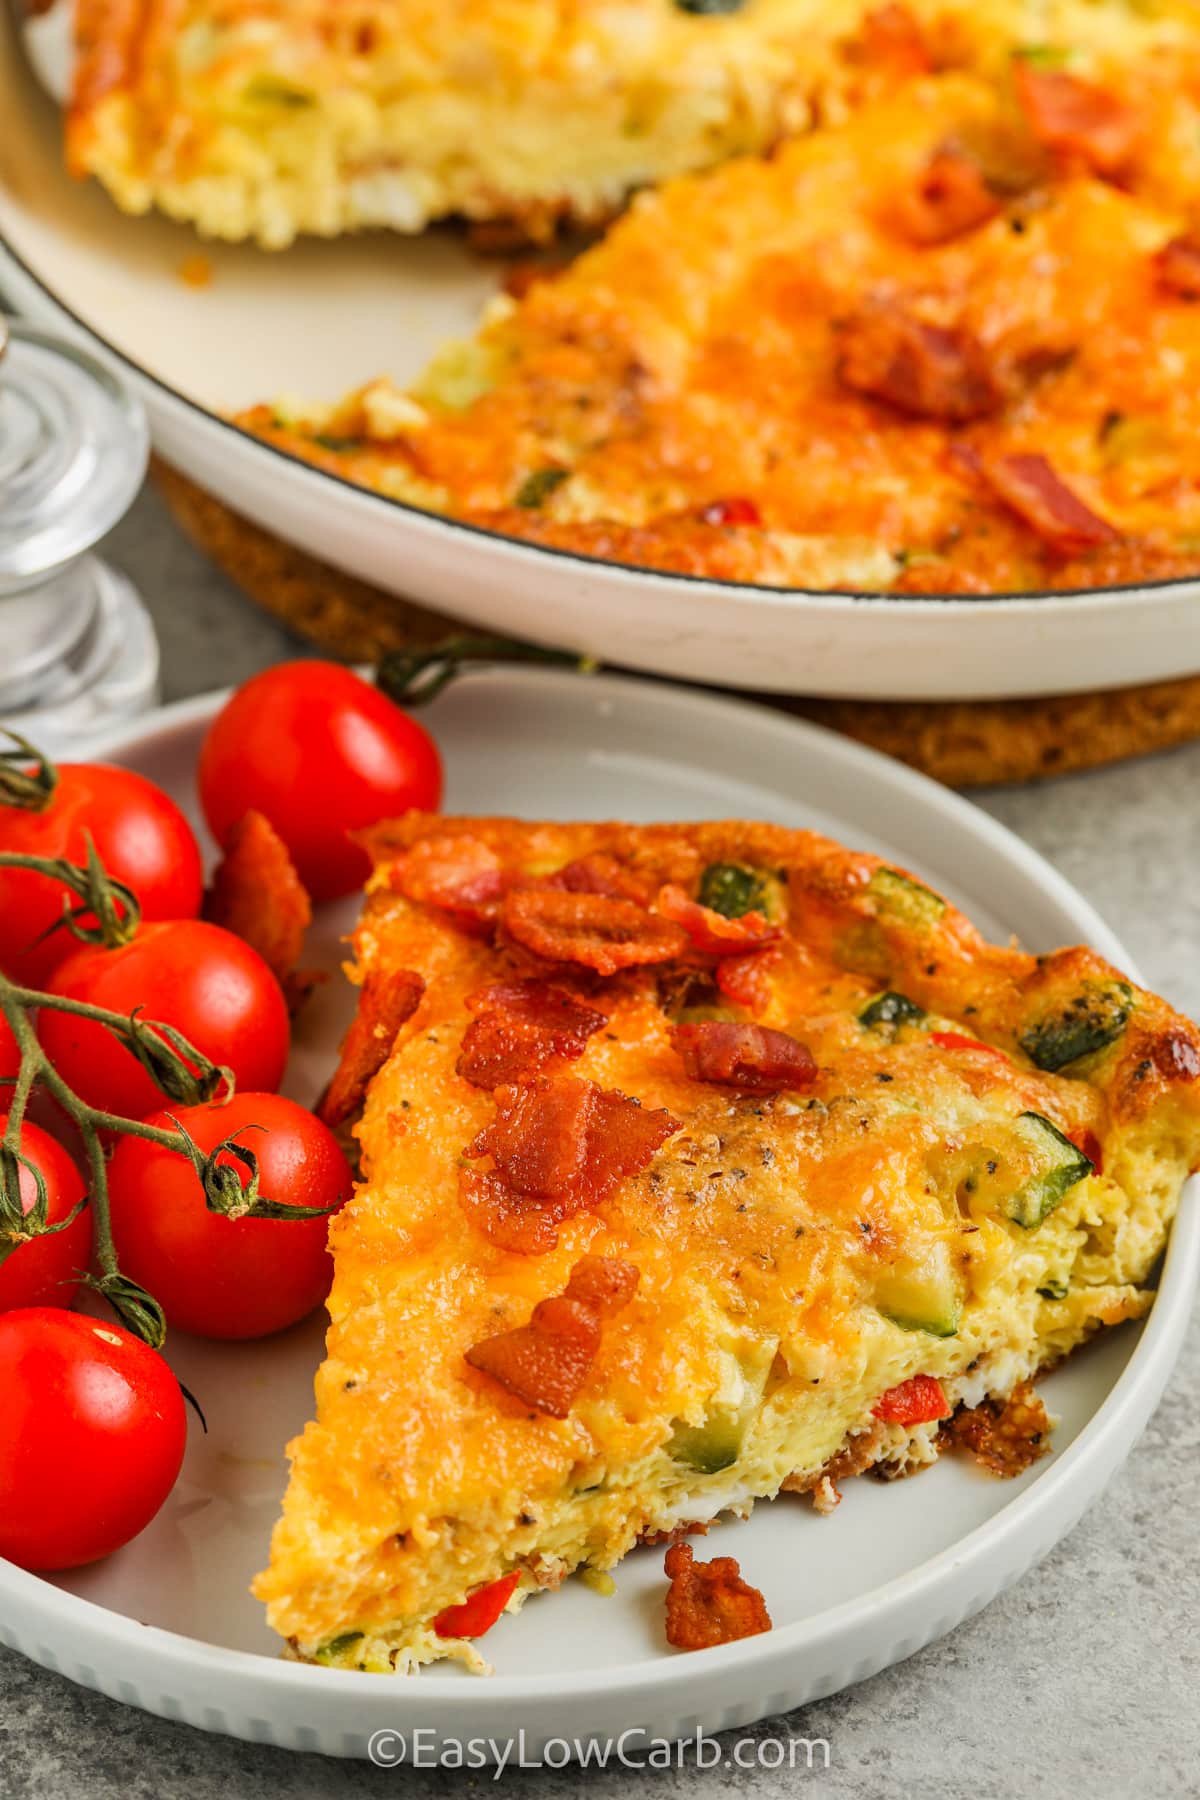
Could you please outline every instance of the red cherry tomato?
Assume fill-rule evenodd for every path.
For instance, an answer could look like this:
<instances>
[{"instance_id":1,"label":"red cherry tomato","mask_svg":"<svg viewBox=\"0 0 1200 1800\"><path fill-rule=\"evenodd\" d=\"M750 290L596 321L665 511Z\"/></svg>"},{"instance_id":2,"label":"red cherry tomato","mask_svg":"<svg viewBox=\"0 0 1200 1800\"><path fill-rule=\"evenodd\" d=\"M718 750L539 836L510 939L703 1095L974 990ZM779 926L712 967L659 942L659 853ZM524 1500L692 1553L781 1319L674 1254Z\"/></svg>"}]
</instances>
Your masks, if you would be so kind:
<instances>
[{"instance_id":1,"label":"red cherry tomato","mask_svg":"<svg viewBox=\"0 0 1200 1800\"><path fill-rule=\"evenodd\" d=\"M199 765L199 793L209 826L221 844L250 808L265 815L288 848L303 883L315 901L327 900L361 887L370 867L366 853L352 842L347 833L412 809L436 810L441 798L442 770L436 746L421 726L377 689L340 664L302 660L276 666L251 679L234 694L214 720L203 745Z\"/></svg>"},{"instance_id":2,"label":"red cherry tomato","mask_svg":"<svg viewBox=\"0 0 1200 1800\"><path fill-rule=\"evenodd\" d=\"M19 1073L20 1053L15 1037L5 1018L0 1013L0 1081L13 1078ZM0 1101L4 1098L3 1092L0 1088Z\"/></svg>"},{"instance_id":3,"label":"red cherry tomato","mask_svg":"<svg viewBox=\"0 0 1200 1800\"><path fill-rule=\"evenodd\" d=\"M209 1210L194 1168L183 1156L133 1137L122 1137L111 1162L110 1193L114 1239L123 1271L156 1295L172 1327L214 1338L253 1338L279 1331L311 1313L328 1293L333 1268L326 1246L329 1215L299 1221L229 1217ZM228 1104L172 1109L173 1116L206 1153L234 1134L257 1158L262 1196L289 1206L338 1207L349 1196L354 1180L342 1151L328 1128L296 1103L269 1093L238 1093ZM151 1122L170 1128L171 1120L161 1112ZM241 1168L227 1152L220 1161Z\"/></svg>"},{"instance_id":4,"label":"red cherry tomato","mask_svg":"<svg viewBox=\"0 0 1200 1800\"><path fill-rule=\"evenodd\" d=\"M475 1591L460 1605L447 1608L434 1619L434 1630L440 1637L475 1638L483 1635L498 1621L518 1583L519 1574L515 1571Z\"/></svg>"},{"instance_id":5,"label":"red cherry tomato","mask_svg":"<svg viewBox=\"0 0 1200 1800\"><path fill-rule=\"evenodd\" d=\"M59 858L82 864L86 859L86 834L90 834L106 872L133 888L147 921L195 917L200 910L203 883L200 853L194 836L181 811L163 791L137 773L104 765L62 764L57 785L47 807L40 813L0 804L0 852ZM77 947L78 940L64 928L38 944L39 935L60 917L67 888L40 873L0 868L0 968L27 986L42 987L51 971Z\"/></svg>"},{"instance_id":6,"label":"red cherry tomato","mask_svg":"<svg viewBox=\"0 0 1200 1800\"><path fill-rule=\"evenodd\" d=\"M84 1211L64 1230L27 1241L0 1262L0 1311L47 1304L69 1307L79 1286L79 1274L86 1269L90 1257L91 1223ZM82 1176L70 1156L48 1133L26 1119L21 1125L19 1152L39 1169L47 1189L47 1222L52 1225L64 1220L86 1193ZM30 1169L21 1167L20 1188L23 1211L28 1215L36 1200L36 1182ZM0 1114L0 1139L8 1125L8 1114Z\"/></svg>"},{"instance_id":7,"label":"red cherry tomato","mask_svg":"<svg viewBox=\"0 0 1200 1800\"><path fill-rule=\"evenodd\" d=\"M130 944L113 950L90 946L78 949L55 973L48 991L125 1014L140 1006L146 1018L171 1025L212 1062L232 1068L238 1086L257 1091L275 1089L283 1075L289 1044L289 1020L280 986L258 953L230 932L202 921L178 921L143 926ZM39 1038L56 1069L77 1093L96 1108L139 1119L163 1105L163 1094L140 1064L101 1024L44 1008L39 1015Z\"/></svg>"},{"instance_id":8,"label":"red cherry tomato","mask_svg":"<svg viewBox=\"0 0 1200 1800\"><path fill-rule=\"evenodd\" d=\"M185 1408L178 1382L165 1361L121 1326L48 1306L0 1313L0 1555L28 1570L45 1571L73 1568L107 1556L137 1535L157 1513L178 1477L186 1442Z\"/></svg>"}]
</instances>

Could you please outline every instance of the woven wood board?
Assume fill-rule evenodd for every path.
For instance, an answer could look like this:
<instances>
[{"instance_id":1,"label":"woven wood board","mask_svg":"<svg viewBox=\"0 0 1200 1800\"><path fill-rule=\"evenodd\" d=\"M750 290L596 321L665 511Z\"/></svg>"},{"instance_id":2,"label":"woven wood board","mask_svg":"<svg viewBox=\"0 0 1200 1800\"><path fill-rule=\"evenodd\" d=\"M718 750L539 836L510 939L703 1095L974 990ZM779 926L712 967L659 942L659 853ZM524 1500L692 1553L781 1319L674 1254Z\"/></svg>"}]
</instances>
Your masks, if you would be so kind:
<instances>
[{"instance_id":1,"label":"woven wood board","mask_svg":"<svg viewBox=\"0 0 1200 1800\"><path fill-rule=\"evenodd\" d=\"M1200 736L1200 675L1102 693L1010 701L935 703L895 703L758 696L768 702L832 728L888 754L953 787L1032 782L1170 748ZM157 459L154 476L175 518L195 544L259 605L328 654L351 661L374 661L387 650L431 644L459 629L452 621L343 573L270 535Z\"/></svg>"}]
</instances>

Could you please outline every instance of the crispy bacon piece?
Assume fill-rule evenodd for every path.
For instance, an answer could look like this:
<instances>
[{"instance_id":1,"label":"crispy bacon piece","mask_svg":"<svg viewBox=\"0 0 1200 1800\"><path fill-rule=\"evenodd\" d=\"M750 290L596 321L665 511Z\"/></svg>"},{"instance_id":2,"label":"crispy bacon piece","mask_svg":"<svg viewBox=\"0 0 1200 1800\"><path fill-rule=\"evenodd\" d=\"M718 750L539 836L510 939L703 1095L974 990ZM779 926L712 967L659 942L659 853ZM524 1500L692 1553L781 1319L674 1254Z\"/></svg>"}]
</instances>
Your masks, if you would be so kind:
<instances>
[{"instance_id":1,"label":"crispy bacon piece","mask_svg":"<svg viewBox=\"0 0 1200 1800\"><path fill-rule=\"evenodd\" d=\"M976 1407L956 1413L944 1428L954 1442L963 1446L992 1474L1006 1478L1019 1475L1049 1451L1050 1422L1043 1402L1029 1382L1021 1382L1004 1402L989 1398Z\"/></svg>"},{"instance_id":2,"label":"crispy bacon piece","mask_svg":"<svg viewBox=\"0 0 1200 1800\"><path fill-rule=\"evenodd\" d=\"M263 813L250 809L233 829L205 900L204 917L240 937L260 954L283 987L291 1012L296 1012L318 977L299 971L305 933L312 918L311 902L284 843Z\"/></svg>"},{"instance_id":3,"label":"crispy bacon piece","mask_svg":"<svg viewBox=\"0 0 1200 1800\"><path fill-rule=\"evenodd\" d=\"M409 900L446 910L468 925L489 924L497 917L500 898L506 885L502 861L490 847L475 837L445 835L420 841L397 863L391 874L392 885Z\"/></svg>"},{"instance_id":4,"label":"crispy bacon piece","mask_svg":"<svg viewBox=\"0 0 1200 1800\"><path fill-rule=\"evenodd\" d=\"M479 1132L464 1154L470 1159L492 1156L495 1172L513 1192L551 1205L556 1221L605 1200L623 1179L645 1168L659 1147L682 1126L666 1109L647 1109L618 1091L600 1089L595 1083L564 1072L496 1088L497 1117Z\"/></svg>"},{"instance_id":5,"label":"crispy bacon piece","mask_svg":"<svg viewBox=\"0 0 1200 1800\"><path fill-rule=\"evenodd\" d=\"M535 1075L552 1062L576 1060L582 1053L590 1036L607 1023L607 1015L588 1006L566 989L541 979L531 978L490 985L468 996L465 1004L475 1016L466 1030L456 1065L457 1073L479 1088L490 1089Z\"/></svg>"},{"instance_id":6,"label":"crispy bacon piece","mask_svg":"<svg viewBox=\"0 0 1200 1800\"><path fill-rule=\"evenodd\" d=\"M1038 69L1027 59L1018 59L1015 69L1015 83L1018 98L1035 138L1053 153L1080 161L1100 175L1113 175L1128 165L1136 148L1142 123L1135 109L1111 93L1064 71Z\"/></svg>"},{"instance_id":7,"label":"crispy bacon piece","mask_svg":"<svg viewBox=\"0 0 1200 1800\"><path fill-rule=\"evenodd\" d=\"M737 1560L724 1555L705 1563L696 1563L690 1543L673 1543L666 1552L664 1570L670 1582L666 1598L666 1635L669 1643L679 1649L701 1649L735 1641L773 1629L762 1593L743 1580Z\"/></svg>"},{"instance_id":8,"label":"crispy bacon piece","mask_svg":"<svg viewBox=\"0 0 1200 1800\"><path fill-rule=\"evenodd\" d=\"M919 23L909 8L895 1L873 9L864 19L861 32L862 51L866 60L898 79L910 78L931 72L934 64Z\"/></svg>"},{"instance_id":9,"label":"crispy bacon piece","mask_svg":"<svg viewBox=\"0 0 1200 1800\"><path fill-rule=\"evenodd\" d=\"M567 1418L599 1352L603 1324L629 1303L639 1283L639 1270L618 1258L586 1256L574 1265L563 1293L538 1302L527 1324L483 1340L465 1351L467 1364L487 1375L525 1405L556 1418Z\"/></svg>"},{"instance_id":10,"label":"crispy bacon piece","mask_svg":"<svg viewBox=\"0 0 1200 1800\"><path fill-rule=\"evenodd\" d=\"M644 906L650 897L648 887L615 858L603 853L591 853L565 865L543 880L542 886L577 894L590 894L633 901Z\"/></svg>"},{"instance_id":11,"label":"crispy bacon piece","mask_svg":"<svg viewBox=\"0 0 1200 1800\"><path fill-rule=\"evenodd\" d=\"M788 1034L751 1023L724 1021L708 1021L676 1025L673 1040L691 1079L732 1086L749 1093L768 1094L812 1085L818 1068L807 1046Z\"/></svg>"},{"instance_id":12,"label":"crispy bacon piece","mask_svg":"<svg viewBox=\"0 0 1200 1800\"><path fill-rule=\"evenodd\" d=\"M765 948L723 958L716 964L715 977L717 987L728 999L757 1015L767 1009L772 995L771 971L780 958L777 946L768 944Z\"/></svg>"},{"instance_id":13,"label":"crispy bacon piece","mask_svg":"<svg viewBox=\"0 0 1200 1800\"><path fill-rule=\"evenodd\" d=\"M416 1009L425 990L422 976L407 969L395 969L382 973L369 973L363 985L358 1012L343 1042L339 1064L318 1109L320 1117L332 1128L343 1123L358 1112L369 1084L388 1059L398 1031Z\"/></svg>"},{"instance_id":14,"label":"crispy bacon piece","mask_svg":"<svg viewBox=\"0 0 1200 1800\"><path fill-rule=\"evenodd\" d=\"M961 422L987 415L1001 405L1002 395L980 342L966 330L937 326L920 319L896 303L878 301L841 320L837 328L836 372L843 385L911 416Z\"/></svg>"},{"instance_id":15,"label":"crispy bacon piece","mask_svg":"<svg viewBox=\"0 0 1200 1800\"><path fill-rule=\"evenodd\" d=\"M689 897L682 887L668 883L660 889L657 901L658 914L681 926L688 936L694 948L706 954L721 957L735 955L755 946L765 946L782 936L779 927L770 924L761 912L750 911L737 918L729 918Z\"/></svg>"},{"instance_id":16,"label":"crispy bacon piece","mask_svg":"<svg viewBox=\"0 0 1200 1800\"><path fill-rule=\"evenodd\" d=\"M991 191L978 164L964 152L948 145L934 151L915 185L896 197L893 211L898 231L912 242L921 245L939 245L972 231L996 216L1001 207L997 196Z\"/></svg>"},{"instance_id":17,"label":"crispy bacon piece","mask_svg":"<svg viewBox=\"0 0 1200 1800\"><path fill-rule=\"evenodd\" d=\"M674 960L690 947L683 929L629 900L597 894L561 892L542 888L507 893L500 912L503 927L512 939L533 954L548 961L578 963L607 977L625 968Z\"/></svg>"},{"instance_id":18,"label":"crispy bacon piece","mask_svg":"<svg viewBox=\"0 0 1200 1800\"><path fill-rule=\"evenodd\" d=\"M555 1248L558 1241L556 1223L560 1216L558 1210L533 1197L517 1194L497 1175L462 1169L459 1178L460 1202L467 1216L486 1237L500 1248L522 1255L541 1255Z\"/></svg>"},{"instance_id":19,"label":"crispy bacon piece","mask_svg":"<svg viewBox=\"0 0 1200 1800\"><path fill-rule=\"evenodd\" d=\"M1052 549L1065 557L1118 540L1119 534L1114 526L1087 506L1059 476L1047 458L1035 452L981 458L978 469L997 496Z\"/></svg>"},{"instance_id":20,"label":"crispy bacon piece","mask_svg":"<svg viewBox=\"0 0 1200 1800\"><path fill-rule=\"evenodd\" d=\"M1157 253L1154 262L1158 284L1164 291L1177 298L1189 301L1200 300L1200 240L1183 234L1172 239Z\"/></svg>"},{"instance_id":21,"label":"crispy bacon piece","mask_svg":"<svg viewBox=\"0 0 1200 1800\"><path fill-rule=\"evenodd\" d=\"M1194 1081L1200 1078L1200 1055L1190 1034L1180 1028L1170 1028L1157 1037L1151 1049L1151 1057L1157 1069L1169 1081Z\"/></svg>"}]
</instances>

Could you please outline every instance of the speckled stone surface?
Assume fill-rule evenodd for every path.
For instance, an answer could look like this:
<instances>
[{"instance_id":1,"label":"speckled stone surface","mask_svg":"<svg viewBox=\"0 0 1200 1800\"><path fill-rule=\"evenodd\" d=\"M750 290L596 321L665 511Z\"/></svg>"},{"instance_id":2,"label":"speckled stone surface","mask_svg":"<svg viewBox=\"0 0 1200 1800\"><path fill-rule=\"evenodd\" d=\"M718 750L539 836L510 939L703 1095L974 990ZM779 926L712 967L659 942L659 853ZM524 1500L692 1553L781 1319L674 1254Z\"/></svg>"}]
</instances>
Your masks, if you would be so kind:
<instances>
[{"instance_id":1,"label":"speckled stone surface","mask_svg":"<svg viewBox=\"0 0 1200 1800\"><path fill-rule=\"evenodd\" d=\"M811 1790L841 1800L917 1795L922 1800L1120 1800L1200 1794L1200 1563L1194 1494L1200 1448L1200 1334L1194 1327L1180 1366L1135 1458L1080 1525L1037 1570L975 1620L904 1664L859 1687L742 1735L827 1740L829 1769L781 1768L589 1772L590 1791L626 1797L683 1792L704 1800L736 1790L769 1799ZM158 1721L73 1687L9 1653L0 1653L0 1800L347 1800L351 1797L489 1790L489 1774L418 1773L341 1764L231 1742ZM1165 756L1036 790L986 793L981 804L1044 853L1091 899L1129 946L1151 982L1187 1011L1200 1012L1200 744ZM137 581L155 613L163 649L167 699L239 679L298 646L245 602L186 545L148 494L111 539L110 554ZM570 1770L506 1773L500 1786L556 1800L584 1779Z\"/></svg>"}]
</instances>

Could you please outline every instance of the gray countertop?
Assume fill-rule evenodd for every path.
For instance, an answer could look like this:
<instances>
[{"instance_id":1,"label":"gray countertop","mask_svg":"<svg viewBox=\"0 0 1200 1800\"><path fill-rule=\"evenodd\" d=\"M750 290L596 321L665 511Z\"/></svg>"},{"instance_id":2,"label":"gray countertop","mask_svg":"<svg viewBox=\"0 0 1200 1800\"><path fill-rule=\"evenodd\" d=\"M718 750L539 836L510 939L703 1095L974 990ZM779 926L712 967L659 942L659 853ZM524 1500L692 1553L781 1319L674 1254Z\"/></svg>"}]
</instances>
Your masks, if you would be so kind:
<instances>
[{"instance_id":1,"label":"gray countertop","mask_svg":"<svg viewBox=\"0 0 1200 1800\"><path fill-rule=\"evenodd\" d=\"M831 1748L828 1772L749 1770L736 1774L736 1787L768 1796L809 1787L831 1797L920 1794L921 1800L1157 1796L1200 1792L1200 1569L1193 1498L1200 1433L1193 1397L1200 1388L1200 1333L1194 1328L1166 1397L1132 1461L1069 1537L1036 1570L976 1619L913 1658L857 1688L760 1727L761 1734L825 1738ZM0 1651L0 1800L311 1800L488 1786L489 1776L393 1772L245 1745L165 1723L70 1686L10 1653ZM1037 789L985 793L980 803L1049 858L1105 915L1155 986L1186 1011L1200 1013L1199 744L1167 755ZM251 607L185 543L149 493L112 537L109 553L143 589L161 633L167 699L228 683L295 651L295 641ZM590 1773L592 1791L632 1794L655 1785L705 1798L729 1790L730 1773ZM580 1780L570 1771L507 1774L503 1783L557 1795Z\"/></svg>"}]
</instances>

